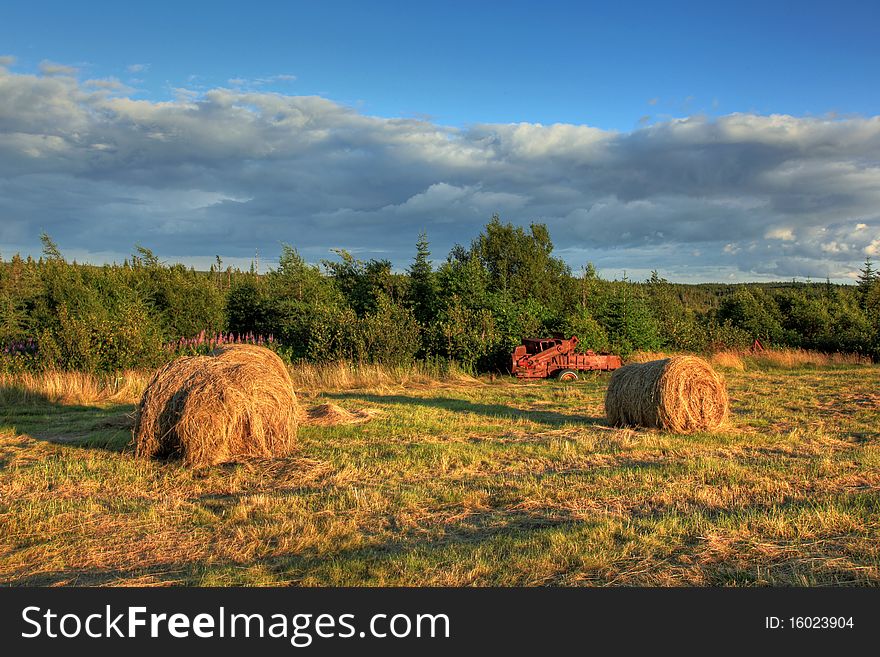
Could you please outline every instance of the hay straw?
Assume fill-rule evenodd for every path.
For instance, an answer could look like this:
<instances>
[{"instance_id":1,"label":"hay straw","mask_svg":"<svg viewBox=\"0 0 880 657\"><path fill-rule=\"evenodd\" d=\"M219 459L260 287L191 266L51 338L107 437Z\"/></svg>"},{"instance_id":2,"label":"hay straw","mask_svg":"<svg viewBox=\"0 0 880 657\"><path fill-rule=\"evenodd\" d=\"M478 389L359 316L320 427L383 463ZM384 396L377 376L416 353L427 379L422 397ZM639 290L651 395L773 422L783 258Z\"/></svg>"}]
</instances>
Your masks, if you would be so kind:
<instances>
[{"instance_id":1,"label":"hay straw","mask_svg":"<svg viewBox=\"0 0 880 657\"><path fill-rule=\"evenodd\" d=\"M290 381L290 373L284 361L273 351L264 347L248 344L227 344L215 348L209 355L222 358L228 362L246 362L250 363L258 361L268 369L272 370L281 378Z\"/></svg>"},{"instance_id":2,"label":"hay straw","mask_svg":"<svg viewBox=\"0 0 880 657\"><path fill-rule=\"evenodd\" d=\"M305 420L308 424L320 426L331 426L351 424L358 424L370 421L373 417L375 412L366 409L349 411L335 404L330 403L326 403L311 408L306 412Z\"/></svg>"},{"instance_id":3,"label":"hay straw","mask_svg":"<svg viewBox=\"0 0 880 657\"><path fill-rule=\"evenodd\" d=\"M134 437L137 455L143 457L179 455L188 466L202 466L251 457L269 457L287 455L293 450L299 421L299 410L288 372L276 355L266 349L269 355L255 351L258 347L244 350L238 346L213 355L180 358L158 371L149 384L136 411Z\"/></svg>"},{"instance_id":4,"label":"hay straw","mask_svg":"<svg viewBox=\"0 0 880 657\"><path fill-rule=\"evenodd\" d=\"M180 404L186 399L179 392L187 388L191 379L208 358L203 356L180 357L159 369L150 380L135 411L135 425L133 432L136 454L141 457L161 457L170 455L181 451L180 439L175 429L175 425L181 411Z\"/></svg>"},{"instance_id":5,"label":"hay straw","mask_svg":"<svg viewBox=\"0 0 880 657\"><path fill-rule=\"evenodd\" d=\"M723 378L703 359L692 356L675 356L667 359L631 364L616 370L613 374L606 393L605 404L608 421L614 426L638 426L659 428L678 433L715 430L722 425L728 414L728 396Z\"/></svg>"}]
</instances>

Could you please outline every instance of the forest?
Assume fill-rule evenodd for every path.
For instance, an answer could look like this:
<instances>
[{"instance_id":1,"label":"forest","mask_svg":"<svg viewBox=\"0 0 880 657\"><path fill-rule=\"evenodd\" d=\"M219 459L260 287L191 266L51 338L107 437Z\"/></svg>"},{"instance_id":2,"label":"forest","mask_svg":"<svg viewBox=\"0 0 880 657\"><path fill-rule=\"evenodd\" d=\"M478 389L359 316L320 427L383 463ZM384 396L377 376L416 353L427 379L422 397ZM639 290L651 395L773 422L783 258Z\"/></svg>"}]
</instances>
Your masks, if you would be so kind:
<instances>
[{"instance_id":1,"label":"forest","mask_svg":"<svg viewBox=\"0 0 880 657\"><path fill-rule=\"evenodd\" d=\"M604 280L588 262L576 272L555 255L546 225L515 226L494 215L469 246L456 245L437 267L426 234L420 236L408 269L396 273L387 259L359 260L343 249L317 264L306 263L293 245L284 244L277 268L264 272L225 267L219 255L208 272L162 262L149 248L138 246L125 262L98 266L69 262L49 235L42 234L43 252L39 259L17 255L0 261L0 373L51 369L103 372L155 367L182 353L202 353L221 341L238 340L267 344L289 361L321 363L336 361L404 365L418 361L454 361L467 370L504 372L509 366L509 354L524 336L578 334L581 348L623 354L657 350L705 353L749 348L757 338L765 345L857 354L880 360L880 278L868 257L854 286L829 281L698 285L670 283L656 271L646 280Z\"/></svg>"}]
</instances>

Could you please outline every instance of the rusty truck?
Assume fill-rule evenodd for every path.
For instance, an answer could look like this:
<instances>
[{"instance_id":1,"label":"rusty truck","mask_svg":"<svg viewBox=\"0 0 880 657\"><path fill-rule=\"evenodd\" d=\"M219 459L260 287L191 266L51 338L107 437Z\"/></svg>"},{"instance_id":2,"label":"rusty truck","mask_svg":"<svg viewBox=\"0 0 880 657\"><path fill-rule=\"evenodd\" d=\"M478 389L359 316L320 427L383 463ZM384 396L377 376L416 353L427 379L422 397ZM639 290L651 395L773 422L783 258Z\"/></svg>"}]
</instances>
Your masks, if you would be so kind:
<instances>
[{"instance_id":1,"label":"rusty truck","mask_svg":"<svg viewBox=\"0 0 880 657\"><path fill-rule=\"evenodd\" d=\"M516 347L512 355L512 373L521 379L540 379L554 377L562 381L573 381L579 378L579 372L588 371L609 371L621 367L622 363L620 356L604 353L596 353L591 350L581 353L576 353L576 347L579 342L577 335L567 339L561 337L545 338L531 338L523 340L523 344Z\"/></svg>"}]
</instances>

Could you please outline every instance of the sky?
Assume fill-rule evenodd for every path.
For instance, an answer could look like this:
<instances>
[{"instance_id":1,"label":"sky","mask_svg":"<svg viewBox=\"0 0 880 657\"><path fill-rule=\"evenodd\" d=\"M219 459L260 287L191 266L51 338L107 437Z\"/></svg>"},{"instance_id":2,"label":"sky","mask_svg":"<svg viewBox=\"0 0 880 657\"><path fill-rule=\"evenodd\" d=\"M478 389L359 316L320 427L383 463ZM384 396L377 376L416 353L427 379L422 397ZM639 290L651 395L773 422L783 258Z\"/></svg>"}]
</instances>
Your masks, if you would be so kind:
<instances>
[{"instance_id":1,"label":"sky","mask_svg":"<svg viewBox=\"0 0 880 657\"><path fill-rule=\"evenodd\" d=\"M558 254L576 271L589 260L607 277L645 278L653 270L674 281L852 280L866 257L880 258L880 51L878 3L837 3L339 2L215 2L28 2L5 6L0 24L0 256L40 252L39 234L48 231L68 257L95 263L123 260L138 244L152 249L163 259L206 268L219 254L227 264L247 267L257 252L264 268L276 261L283 242L293 245L310 262L333 257L331 249L343 247L362 259L388 258L399 271L411 262L419 232L426 231L435 261L442 261L454 243L469 244L494 213L517 225L547 223Z\"/></svg>"}]
</instances>

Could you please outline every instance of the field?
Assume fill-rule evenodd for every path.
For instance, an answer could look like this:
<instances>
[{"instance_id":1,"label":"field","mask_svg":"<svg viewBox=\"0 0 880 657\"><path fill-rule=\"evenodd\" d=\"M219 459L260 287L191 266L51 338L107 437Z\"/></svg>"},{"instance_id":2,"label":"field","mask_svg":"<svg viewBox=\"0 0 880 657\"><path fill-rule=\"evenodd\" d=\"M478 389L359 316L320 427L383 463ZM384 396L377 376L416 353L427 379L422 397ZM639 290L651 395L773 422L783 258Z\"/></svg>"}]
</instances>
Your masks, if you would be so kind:
<instances>
[{"instance_id":1,"label":"field","mask_svg":"<svg viewBox=\"0 0 880 657\"><path fill-rule=\"evenodd\" d=\"M444 380L399 373L303 373L296 379L304 406L325 411L301 428L299 454L289 459L250 462L193 471L173 462L144 462L133 459L128 418L145 377L133 372L104 385L86 376L8 377L0 381L0 583L7 585L225 585L629 586L878 585L880 574L880 367L850 364L740 363L725 368L732 401L730 426L719 433L687 436L610 428L604 424L603 397L608 375L595 375L573 384L448 375Z\"/></svg>"}]
</instances>

